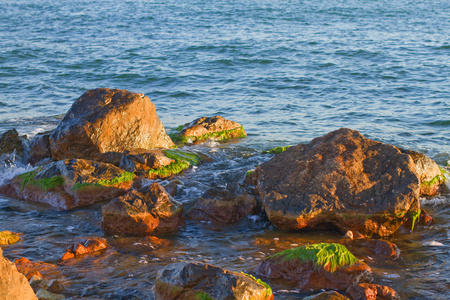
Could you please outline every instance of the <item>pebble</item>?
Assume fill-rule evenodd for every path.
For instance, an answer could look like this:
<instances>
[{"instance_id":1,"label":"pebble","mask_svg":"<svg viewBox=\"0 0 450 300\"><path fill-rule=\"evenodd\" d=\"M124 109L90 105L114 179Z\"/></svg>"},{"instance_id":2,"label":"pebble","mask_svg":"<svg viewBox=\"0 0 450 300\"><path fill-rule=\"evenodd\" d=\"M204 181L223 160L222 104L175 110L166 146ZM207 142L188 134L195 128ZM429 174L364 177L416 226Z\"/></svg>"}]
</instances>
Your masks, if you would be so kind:
<instances>
[{"instance_id":1,"label":"pebble","mask_svg":"<svg viewBox=\"0 0 450 300\"><path fill-rule=\"evenodd\" d=\"M279 241L279 238L274 238L274 241Z\"/></svg>"},{"instance_id":2,"label":"pebble","mask_svg":"<svg viewBox=\"0 0 450 300\"><path fill-rule=\"evenodd\" d=\"M296 243L294 243L290 245L293 247L297 247L300 245Z\"/></svg>"}]
</instances>

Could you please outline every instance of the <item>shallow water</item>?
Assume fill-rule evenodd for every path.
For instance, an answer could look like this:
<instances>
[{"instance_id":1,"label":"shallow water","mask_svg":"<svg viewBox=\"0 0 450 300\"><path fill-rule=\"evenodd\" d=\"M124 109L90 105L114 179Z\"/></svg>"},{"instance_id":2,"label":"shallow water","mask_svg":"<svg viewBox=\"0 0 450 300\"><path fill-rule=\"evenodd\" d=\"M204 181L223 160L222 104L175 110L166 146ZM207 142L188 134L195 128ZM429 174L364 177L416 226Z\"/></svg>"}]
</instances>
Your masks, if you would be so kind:
<instances>
[{"instance_id":1,"label":"shallow water","mask_svg":"<svg viewBox=\"0 0 450 300\"><path fill-rule=\"evenodd\" d=\"M144 93L151 98L164 125L169 129L202 116L220 115L243 124L249 136L241 141L197 146L197 150L208 154L213 160L180 176L183 186L178 198L188 209L208 187L241 180L245 172L271 157L260 155L261 150L308 141L340 127L356 129L369 138L424 152L444 167L450 159L450 87L447 82L450 71L450 3L444 0L430 1L266 1L147 1L143 0L111 1L4 0L0 8L0 132L13 128L29 136L54 128L76 98L88 89L100 87L119 88ZM176 235L168 238L170 247L155 250L138 239L106 236L112 247L101 255L61 265L67 296L72 298L147 299L157 270L174 260L204 260L236 271L251 271L258 263L258 258L286 247L311 241L337 241L342 234L321 232L282 233L263 220L246 219L242 223L219 230L190 222ZM450 291L450 268L448 260L450 249L450 195L423 201L424 207L436 220L434 226L416 229L413 234L399 233L390 238L402 251L401 261L382 265L372 265L378 282L391 286L405 299L446 299ZM102 236L100 206L67 212L54 212L45 207L8 199L0 199L0 229L23 232L23 242L5 248L5 255L12 259L20 257L57 263L69 242L83 236ZM279 299L298 299L302 297L284 282L269 282ZM0 179L25 171L25 165L3 165ZM261 238L271 243L257 244Z\"/></svg>"}]
</instances>

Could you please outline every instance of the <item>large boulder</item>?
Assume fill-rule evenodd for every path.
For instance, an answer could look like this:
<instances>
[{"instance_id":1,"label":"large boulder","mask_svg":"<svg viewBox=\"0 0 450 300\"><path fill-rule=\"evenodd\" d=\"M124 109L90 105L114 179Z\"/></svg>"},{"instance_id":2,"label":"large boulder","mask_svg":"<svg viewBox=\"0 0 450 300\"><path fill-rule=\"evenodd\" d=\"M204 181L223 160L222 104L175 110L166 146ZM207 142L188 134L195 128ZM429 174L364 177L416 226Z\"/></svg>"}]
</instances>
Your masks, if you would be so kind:
<instances>
[{"instance_id":1,"label":"large boulder","mask_svg":"<svg viewBox=\"0 0 450 300\"><path fill-rule=\"evenodd\" d=\"M255 271L258 275L269 278L288 280L296 284L299 289L306 292L313 291L319 291L323 289L345 290L349 287L355 284L368 282L372 282L372 272L370 267L357 259L342 244L332 244L322 243L297 247L293 249L289 249L273 255L262 261Z\"/></svg>"},{"instance_id":2,"label":"large boulder","mask_svg":"<svg viewBox=\"0 0 450 300\"><path fill-rule=\"evenodd\" d=\"M156 113L154 104L145 95L124 90L99 88L85 92L80 98L76 100L63 119L51 135L49 139L52 157L56 160L67 158L80 158L104 161L107 154L111 152L120 152L140 148L146 149L163 148L169 148L174 145L164 128Z\"/></svg>"},{"instance_id":3,"label":"large boulder","mask_svg":"<svg viewBox=\"0 0 450 300\"><path fill-rule=\"evenodd\" d=\"M344 233L350 230L369 236L373 235L384 236L392 234L409 218L420 212L419 195L420 184L415 165L410 155L403 153L396 147L365 138L357 131L345 128L341 128L326 135L313 140L308 144L301 144L289 148L258 167L252 175L256 184L256 191L262 199L264 208L270 221L277 227L284 230L296 230L304 228L313 228L319 224L330 223L337 227Z\"/></svg>"},{"instance_id":4,"label":"large boulder","mask_svg":"<svg viewBox=\"0 0 450 300\"><path fill-rule=\"evenodd\" d=\"M38 299L34 293L26 278L23 274L19 273L14 263L13 263L3 256L3 251L0 247L0 299L5 300L12 300L21 299L25 300L32 299Z\"/></svg>"},{"instance_id":5,"label":"large boulder","mask_svg":"<svg viewBox=\"0 0 450 300\"><path fill-rule=\"evenodd\" d=\"M105 200L112 199L125 193L131 188L135 175L125 171L111 164L81 159L68 159L51 163L45 166L17 176L0 188L0 194L19 199L27 200L35 202L46 203L57 209L64 210L69 210L78 207L87 206Z\"/></svg>"},{"instance_id":6,"label":"large boulder","mask_svg":"<svg viewBox=\"0 0 450 300\"><path fill-rule=\"evenodd\" d=\"M257 209L257 201L254 195L244 193L238 189L234 189L212 188L203 194L192 209L188 212L187 216L192 219L199 221L211 222L215 224L230 224L235 223L252 213L255 213Z\"/></svg>"},{"instance_id":7,"label":"large boulder","mask_svg":"<svg viewBox=\"0 0 450 300\"><path fill-rule=\"evenodd\" d=\"M182 204L175 201L165 189L157 183L153 183L150 187L145 187L139 191L133 190L122 196L113 200L108 204L102 207L103 218L102 221L102 228L108 232L142 236L156 234L167 234L175 232L180 226L184 224L183 209Z\"/></svg>"},{"instance_id":8,"label":"large boulder","mask_svg":"<svg viewBox=\"0 0 450 300\"><path fill-rule=\"evenodd\" d=\"M200 263L189 262L181 262L168 265L158 272L153 291L157 300L167 300L182 299L186 300L209 299L221 300L230 299L243 300L247 299L258 300L269 300L273 299L272 291L268 285L250 275L233 272L212 265Z\"/></svg>"},{"instance_id":9,"label":"large boulder","mask_svg":"<svg viewBox=\"0 0 450 300\"><path fill-rule=\"evenodd\" d=\"M211 139L217 141L246 137L246 133L242 125L236 122L228 120L220 116L215 116L213 117L204 117L197 119L178 128L180 131L172 135L175 141L181 143L197 143Z\"/></svg>"}]
</instances>

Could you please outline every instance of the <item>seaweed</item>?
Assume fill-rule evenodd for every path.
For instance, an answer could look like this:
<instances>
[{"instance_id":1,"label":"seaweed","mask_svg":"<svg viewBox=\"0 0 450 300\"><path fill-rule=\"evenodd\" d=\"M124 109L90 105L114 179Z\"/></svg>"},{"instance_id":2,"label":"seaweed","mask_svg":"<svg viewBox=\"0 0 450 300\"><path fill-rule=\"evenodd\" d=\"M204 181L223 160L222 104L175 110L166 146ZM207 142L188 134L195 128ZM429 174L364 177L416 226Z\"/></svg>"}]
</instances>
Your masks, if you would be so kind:
<instances>
[{"instance_id":1,"label":"seaweed","mask_svg":"<svg viewBox=\"0 0 450 300\"><path fill-rule=\"evenodd\" d=\"M436 183L440 184L440 183L445 181L445 177L441 174L440 174L438 175L437 175L432 179L429 181L425 181L421 182L421 186L432 186L436 184Z\"/></svg>"},{"instance_id":2,"label":"seaweed","mask_svg":"<svg viewBox=\"0 0 450 300\"><path fill-rule=\"evenodd\" d=\"M413 233L414 225L415 225L415 221L419 218L421 213L421 209L418 210L414 212L411 212L409 213L411 218L412 218L412 224L411 233Z\"/></svg>"},{"instance_id":3,"label":"seaweed","mask_svg":"<svg viewBox=\"0 0 450 300\"><path fill-rule=\"evenodd\" d=\"M329 266L329 271L334 272L338 267L342 267L348 265L352 265L360 261L345 247L346 246L336 243L321 243L317 244L305 245L293 249L289 249L271 256L265 259L271 259L284 261L295 260L299 260L302 262L311 262L314 264L315 268Z\"/></svg>"},{"instance_id":4,"label":"seaweed","mask_svg":"<svg viewBox=\"0 0 450 300\"><path fill-rule=\"evenodd\" d=\"M233 129L219 131L207 133L199 136L183 136L178 133L173 133L169 135L175 143L184 144L190 141L207 140L211 139L217 141L221 141L230 139L235 138L242 138L247 136L242 125L241 127Z\"/></svg>"},{"instance_id":5,"label":"seaweed","mask_svg":"<svg viewBox=\"0 0 450 300\"><path fill-rule=\"evenodd\" d=\"M103 179L98 181L97 184L100 185L108 186L117 185L123 182L127 182L132 181L135 177L136 176L134 173L126 171L125 171L120 174L120 175L108 180Z\"/></svg>"},{"instance_id":6,"label":"seaweed","mask_svg":"<svg viewBox=\"0 0 450 300\"><path fill-rule=\"evenodd\" d=\"M195 296L196 296L197 299L202 300L213 300L208 293L201 291L203 292L197 292Z\"/></svg>"},{"instance_id":7,"label":"seaweed","mask_svg":"<svg viewBox=\"0 0 450 300\"><path fill-rule=\"evenodd\" d=\"M276 147L270 150L262 151L262 154L277 154L281 153L285 151L292 146L286 146L284 147Z\"/></svg>"},{"instance_id":8,"label":"seaweed","mask_svg":"<svg viewBox=\"0 0 450 300\"><path fill-rule=\"evenodd\" d=\"M24 188L25 186L30 185L34 186L48 193L48 190L54 189L56 186L63 185L65 181L64 177L57 175L59 176L54 176L49 178L35 179L36 175L37 175L39 170L35 170L25 173L24 173L18 176L21 180L22 178L20 193Z\"/></svg>"},{"instance_id":9,"label":"seaweed","mask_svg":"<svg viewBox=\"0 0 450 300\"><path fill-rule=\"evenodd\" d=\"M177 150L163 150L165 156L176 161L171 164L158 169L150 169L147 174L154 174L162 177L166 177L172 175L178 174L188 168L192 165L198 165L202 162L202 158L198 155L194 153L181 151Z\"/></svg>"},{"instance_id":10,"label":"seaweed","mask_svg":"<svg viewBox=\"0 0 450 300\"><path fill-rule=\"evenodd\" d=\"M242 272L239 272L242 274L248 277L254 281L255 282L265 287L266 289L266 291L265 298L269 297L272 293L272 289L271 288L268 284L264 282L260 279L255 278L253 275Z\"/></svg>"}]
</instances>

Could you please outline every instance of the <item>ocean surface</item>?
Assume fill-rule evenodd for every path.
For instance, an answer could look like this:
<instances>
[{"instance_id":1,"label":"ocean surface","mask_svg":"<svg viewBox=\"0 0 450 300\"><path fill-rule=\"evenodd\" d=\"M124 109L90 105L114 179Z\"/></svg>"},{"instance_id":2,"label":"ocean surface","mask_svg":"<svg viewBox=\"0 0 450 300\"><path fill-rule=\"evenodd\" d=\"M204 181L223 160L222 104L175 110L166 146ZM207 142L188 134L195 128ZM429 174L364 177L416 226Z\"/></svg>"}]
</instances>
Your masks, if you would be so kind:
<instances>
[{"instance_id":1,"label":"ocean surface","mask_svg":"<svg viewBox=\"0 0 450 300\"><path fill-rule=\"evenodd\" d=\"M369 138L426 153L443 167L450 163L450 1L374 0L309 0L208 1L204 0L162 1L130 0L126 1L2 0L0 4L0 133L12 128L31 137L37 133L54 128L75 100L87 90L100 87L124 89L147 94L156 106L158 115L168 131L201 116L221 115L242 124L248 133L246 139L224 143L207 143L194 149L209 155L214 160L180 175L183 186L178 198L188 209L209 187L225 185L243 178L246 171L269 159L260 152L273 147L303 143L341 127L356 129ZM181 260L200 260L238 271L252 271L259 263L258 258L294 245L308 242L338 240L342 234L333 232L283 233L255 216L234 226L218 230L189 221L177 235L167 238L171 246L155 249L136 238L106 236L101 229L101 206L66 212L55 212L45 207L0 197L0 230L21 231L23 242L4 248L6 257L13 259L23 256L56 264L69 243L82 236L104 236L112 246L106 254L60 265L66 297L76 299L152 299L151 288L158 270L169 263ZM383 265L372 265L377 283L391 286L405 299L450 299L450 195L442 195L431 199L422 199L422 205L437 221L430 227L419 227L411 234L399 233L386 239L396 243L403 253L399 261ZM277 299L300 299L305 295L283 282L270 282ZM17 161L1 167L0 182L31 168Z\"/></svg>"}]
</instances>

